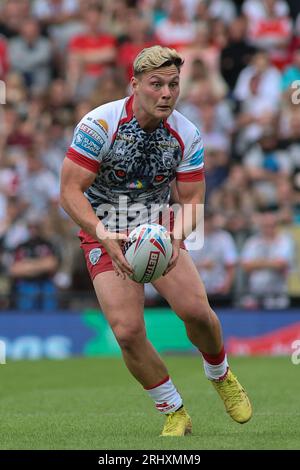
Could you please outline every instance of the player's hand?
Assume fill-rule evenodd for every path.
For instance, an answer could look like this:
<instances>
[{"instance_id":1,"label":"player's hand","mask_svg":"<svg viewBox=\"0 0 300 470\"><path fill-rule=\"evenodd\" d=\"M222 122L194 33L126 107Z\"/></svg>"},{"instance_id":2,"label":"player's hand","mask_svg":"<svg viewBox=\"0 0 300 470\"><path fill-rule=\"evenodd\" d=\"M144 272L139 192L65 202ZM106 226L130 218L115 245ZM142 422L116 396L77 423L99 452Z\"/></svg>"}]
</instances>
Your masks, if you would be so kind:
<instances>
[{"instance_id":1,"label":"player's hand","mask_svg":"<svg viewBox=\"0 0 300 470\"><path fill-rule=\"evenodd\" d=\"M111 232L106 231L103 237L102 235L100 242L106 250L112 261L113 266L117 276L121 276L124 280L126 277L126 275L129 276L133 274L133 270L131 266L127 261L123 254L122 250L122 246L124 242L128 241L128 237L126 234Z\"/></svg>"},{"instance_id":2,"label":"player's hand","mask_svg":"<svg viewBox=\"0 0 300 470\"><path fill-rule=\"evenodd\" d=\"M172 248L173 250L172 252L172 256L166 269L163 275L164 276L170 272L176 265L179 257L180 252L180 248L181 240L175 239L173 234L171 232L170 235L171 240L172 244Z\"/></svg>"}]
</instances>

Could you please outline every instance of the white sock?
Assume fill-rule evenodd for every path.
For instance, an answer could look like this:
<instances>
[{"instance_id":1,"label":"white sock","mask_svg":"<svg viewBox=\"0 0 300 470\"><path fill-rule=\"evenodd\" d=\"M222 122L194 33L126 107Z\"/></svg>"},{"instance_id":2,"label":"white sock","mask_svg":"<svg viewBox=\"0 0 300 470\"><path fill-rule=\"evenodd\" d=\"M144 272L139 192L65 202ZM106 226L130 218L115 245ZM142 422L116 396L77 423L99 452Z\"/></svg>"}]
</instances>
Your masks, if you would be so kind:
<instances>
[{"instance_id":1,"label":"white sock","mask_svg":"<svg viewBox=\"0 0 300 470\"><path fill-rule=\"evenodd\" d=\"M145 388L151 398L154 400L156 409L165 415L178 409L182 406L182 399L180 395L176 389L172 381L168 376L162 382L151 388Z\"/></svg>"},{"instance_id":2,"label":"white sock","mask_svg":"<svg viewBox=\"0 0 300 470\"><path fill-rule=\"evenodd\" d=\"M223 361L219 364L215 365L216 364L210 364L203 356L203 361L204 369L206 377L210 380L222 380L223 377L225 377L229 366L228 365L227 356L225 353L225 357Z\"/></svg>"}]
</instances>

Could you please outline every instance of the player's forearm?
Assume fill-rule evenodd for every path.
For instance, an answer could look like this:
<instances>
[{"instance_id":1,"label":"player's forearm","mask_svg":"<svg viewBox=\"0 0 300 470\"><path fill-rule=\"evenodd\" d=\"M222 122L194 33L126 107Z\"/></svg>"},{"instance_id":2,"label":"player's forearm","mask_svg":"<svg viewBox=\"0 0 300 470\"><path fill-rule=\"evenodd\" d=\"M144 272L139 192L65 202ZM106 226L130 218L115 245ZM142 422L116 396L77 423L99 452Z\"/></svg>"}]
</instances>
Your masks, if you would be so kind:
<instances>
[{"instance_id":1,"label":"player's forearm","mask_svg":"<svg viewBox=\"0 0 300 470\"><path fill-rule=\"evenodd\" d=\"M194 230L203 228L204 220L204 210L205 188L205 181L203 181L191 184L187 183L182 183L177 190L175 196L180 205L180 208L177 213L174 225L174 236L184 241Z\"/></svg>"},{"instance_id":2,"label":"player's forearm","mask_svg":"<svg viewBox=\"0 0 300 470\"><path fill-rule=\"evenodd\" d=\"M70 191L68 188L66 191L62 191L60 201L61 205L68 214L73 220L77 224L86 232L90 235L95 239L100 238L97 236L96 229L97 227L102 228L104 233L104 226L99 220L94 211L91 205L83 193L78 190Z\"/></svg>"}]
</instances>

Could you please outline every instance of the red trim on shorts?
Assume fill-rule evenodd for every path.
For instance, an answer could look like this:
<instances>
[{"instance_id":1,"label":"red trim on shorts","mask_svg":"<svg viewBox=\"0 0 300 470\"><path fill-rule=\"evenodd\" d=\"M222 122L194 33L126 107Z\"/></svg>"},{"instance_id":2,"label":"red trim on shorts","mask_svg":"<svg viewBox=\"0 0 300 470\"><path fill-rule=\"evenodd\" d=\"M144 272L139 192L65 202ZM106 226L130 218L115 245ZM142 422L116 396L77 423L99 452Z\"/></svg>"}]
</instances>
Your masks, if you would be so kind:
<instances>
[{"instance_id":1,"label":"red trim on shorts","mask_svg":"<svg viewBox=\"0 0 300 470\"><path fill-rule=\"evenodd\" d=\"M181 148L182 153L182 157L183 159L184 151L185 147L183 141L180 136L175 130L171 128L170 124L165 120L164 119L163 123L166 129L175 137L179 144Z\"/></svg>"},{"instance_id":2,"label":"red trim on shorts","mask_svg":"<svg viewBox=\"0 0 300 470\"><path fill-rule=\"evenodd\" d=\"M100 163L85 156L74 150L71 146L66 153L66 157L73 161L73 162L86 169L92 172L97 174L99 171L100 167Z\"/></svg>"},{"instance_id":3,"label":"red trim on shorts","mask_svg":"<svg viewBox=\"0 0 300 470\"><path fill-rule=\"evenodd\" d=\"M158 386L162 385L168 381L170 377L168 376L161 381L155 385L150 387L144 387L145 390L151 390L158 387Z\"/></svg>"},{"instance_id":4,"label":"red trim on shorts","mask_svg":"<svg viewBox=\"0 0 300 470\"><path fill-rule=\"evenodd\" d=\"M224 361L225 357L225 353L224 346L222 346L222 348L220 352L218 354L214 355L205 353L201 351L200 351L203 357L206 361L207 362L212 365L218 365L222 363Z\"/></svg>"},{"instance_id":5,"label":"red trim on shorts","mask_svg":"<svg viewBox=\"0 0 300 470\"><path fill-rule=\"evenodd\" d=\"M113 135L111 145L114 143L118 130L120 126L127 122L130 122L133 117L133 111L132 107L133 101L133 95L131 95L127 101L125 105L126 116L119 121L117 128L114 134Z\"/></svg>"},{"instance_id":6,"label":"red trim on shorts","mask_svg":"<svg viewBox=\"0 0 300 470\"><path fill-rule=\"evenodd\" d=\"M81 242L80 245L84 253L86 263L88 271L92 281L93 281L96 276L101 273L109 271L114 271L111 258L106 251L99 241L94 240L91 236L82 230L81 229L78 235ZM90 252L95 248L101 249L101 255L99 259L96 264L92 264L90 258Z\"/></svg>"},{"instance_id":7,"label":"red trim on shorts","mask_svg":"<svg viewBox=\"0 0 300 470\"><path fill-rule=\"evenodd\" d=\"M176 179L177 181L188 182L192 182L203 181L204 179L204 169L202 168L203 169L187 172L177 172L176 175Z\"/></svg>"}]
</instances>

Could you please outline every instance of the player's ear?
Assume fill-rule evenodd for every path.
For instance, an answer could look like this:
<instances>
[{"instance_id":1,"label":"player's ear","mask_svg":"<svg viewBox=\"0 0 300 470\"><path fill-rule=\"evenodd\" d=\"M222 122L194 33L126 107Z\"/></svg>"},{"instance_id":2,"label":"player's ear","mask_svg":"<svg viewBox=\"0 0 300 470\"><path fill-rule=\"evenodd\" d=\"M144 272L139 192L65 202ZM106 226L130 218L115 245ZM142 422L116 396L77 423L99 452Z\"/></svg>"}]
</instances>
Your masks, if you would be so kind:
<instances>
[{"instance_id":1,"label":"player's ear","mask_svg":"<svg viewBox=\"0 0 300 470\"><path fill-rule=\"evenodd\" d=\"M138 85L138 80L137 78L133 76L131 79L131 86L133 91L135 91L137 89Z\"/></svg>"}]
</instances>

